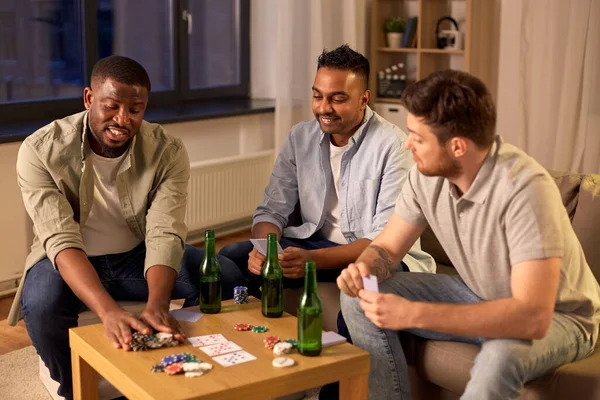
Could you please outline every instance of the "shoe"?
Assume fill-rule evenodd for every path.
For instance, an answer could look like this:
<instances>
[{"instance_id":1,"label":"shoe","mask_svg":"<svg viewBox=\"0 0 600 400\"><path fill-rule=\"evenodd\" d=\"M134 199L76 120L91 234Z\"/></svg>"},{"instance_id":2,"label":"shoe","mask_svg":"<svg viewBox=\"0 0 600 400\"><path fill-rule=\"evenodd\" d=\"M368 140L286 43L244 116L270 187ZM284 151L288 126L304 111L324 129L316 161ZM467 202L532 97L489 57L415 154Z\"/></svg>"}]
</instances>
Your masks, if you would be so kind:
<instances>
[{"instance_id":1,"label":"shoe","mask_svg":"<svg viewBox=\"0 0 600 400\"><path fill-rule=\"evenodd\" d=\"M327 384L322 387L319 393L319 400L338 400L339 398L339 382L332 382L334 383Z\"/></svg>"}]
</instances>

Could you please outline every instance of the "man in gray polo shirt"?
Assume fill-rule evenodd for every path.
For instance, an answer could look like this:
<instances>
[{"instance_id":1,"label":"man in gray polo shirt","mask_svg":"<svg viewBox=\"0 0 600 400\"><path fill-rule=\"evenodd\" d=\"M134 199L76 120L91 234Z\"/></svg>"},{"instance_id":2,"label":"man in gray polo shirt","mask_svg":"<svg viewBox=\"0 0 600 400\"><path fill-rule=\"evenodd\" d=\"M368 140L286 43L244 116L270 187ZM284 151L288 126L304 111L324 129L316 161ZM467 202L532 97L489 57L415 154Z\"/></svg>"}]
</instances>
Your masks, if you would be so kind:
<instances>
[{"instance_id":1,"label":"man in gray polo shirt","mask_svg":"<svg viewBox=\"0 0 600 400\"><path fill-rule=\"evenodd\" d=\"M436 73L406 89L402 99L409 113L407 120L409 137L404 146L411 151L416 164L411 170L397 202L394 214L382 232L352 265L343 271L337 281L342 292L342 310L355 345L371 352L369 398L374 399L411 399L406 362L397 331L404 330L429 339L466 342L481 345L463 399L517 399L524 383L542 376L555 367L589 356L597 342L600 314L600 289L589 267L552 178L534 159L495 135L496 112L489 92L480 80L464 72L447 70ZM460 276L396 272L395 266L427 226L431 227ZM376 275L380 283L380 294L363 290L362 277Z\"/></svg>"}]
</instances>

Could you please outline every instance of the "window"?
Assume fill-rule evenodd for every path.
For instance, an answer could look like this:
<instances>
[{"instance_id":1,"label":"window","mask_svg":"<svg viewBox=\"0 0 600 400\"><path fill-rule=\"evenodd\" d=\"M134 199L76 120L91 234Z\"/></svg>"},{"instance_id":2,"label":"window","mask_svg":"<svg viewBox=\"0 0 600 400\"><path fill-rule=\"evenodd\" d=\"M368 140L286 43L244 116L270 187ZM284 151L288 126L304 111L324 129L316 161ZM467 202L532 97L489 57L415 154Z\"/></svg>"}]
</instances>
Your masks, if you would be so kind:
<instances>
[{"instance_id":1,"label":"window","mask_svg":"<svg viewBox=\"0 0 600 400\"><path fill-rule=\"evenodd\" d=\"M172 105L193 101L232 97L247 98L249 85L249 0L0 0L0 122L16 122L24 120L59 118L83 109L82 98L83 89L88 83L92 67L98 59L114 54L130 57L141 63L148 72L152 83L150 107Z\"/></svg>"}]
</instances>

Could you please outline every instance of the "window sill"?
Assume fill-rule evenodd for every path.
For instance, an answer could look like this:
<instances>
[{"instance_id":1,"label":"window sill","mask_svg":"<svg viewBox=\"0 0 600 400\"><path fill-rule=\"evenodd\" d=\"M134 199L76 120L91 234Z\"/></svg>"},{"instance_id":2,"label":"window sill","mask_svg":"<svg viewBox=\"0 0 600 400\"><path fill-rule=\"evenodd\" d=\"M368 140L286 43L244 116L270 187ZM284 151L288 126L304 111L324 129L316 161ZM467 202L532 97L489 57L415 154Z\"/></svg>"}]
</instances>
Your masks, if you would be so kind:
<instances>
[{"instance_id":1,"label":"window sill","mask_svg":"<svg viewBox=\"0 0 600 400\"><path fill-rule=\"evenodd\" d=\"M239 116L266 113L270 113L275 111L275 101L268 99L229 99L231 100L191 103L181 105L150 108L145 113L145 120L156 123L163 124ZM40 128L52 121L36 121L32 122L7 124L0 127L0 144L5 143L20 142Z\"/></svg>"}]
</instances>

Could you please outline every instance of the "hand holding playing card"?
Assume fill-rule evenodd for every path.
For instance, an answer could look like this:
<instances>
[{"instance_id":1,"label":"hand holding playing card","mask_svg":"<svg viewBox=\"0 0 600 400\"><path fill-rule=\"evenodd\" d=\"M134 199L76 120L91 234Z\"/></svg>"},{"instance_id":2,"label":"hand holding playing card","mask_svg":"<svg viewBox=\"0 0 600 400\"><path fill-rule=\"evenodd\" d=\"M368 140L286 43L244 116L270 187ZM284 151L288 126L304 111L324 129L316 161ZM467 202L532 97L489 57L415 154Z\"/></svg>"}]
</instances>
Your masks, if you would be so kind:
<instances>
[{"instance_id":1,"label":"hand holding playing card","mask_svg":"<svg viewBox=\"0 0 600 400\"><path fill-rule=\"evenodd\" d=\"M265 256L258 251L255 247L249 254L248 267L249 271L256 275L260 275L263 266L266 259Z\"/></svg>"},{"instance_id":2,"label":"hand holding playing card","mask_svg":"<svg viewBox=\"0 0 600 400\"><path fill-rule=\"evenodd\" d=\"M278 258L283 271L283 275L288 278L302 278L305 274L305 264L310 258L310 253L306 250L294 247L287 247L282 254L279 254Z\"/></svg>"},{"instance_id":3,"label":"hand holding playing card","mask_svg":"<svg viewBox=\"0 0 600 400\"><path fill-rule=\"evenodd\" d=\"M347 268L344 269L338 277L336 281L339 289L349 296L353 297L357 297L360 290L363 289L363 277L369 276L370 272L368 266L362 262L349 264Z\"/></svg>"}]
</instances>

